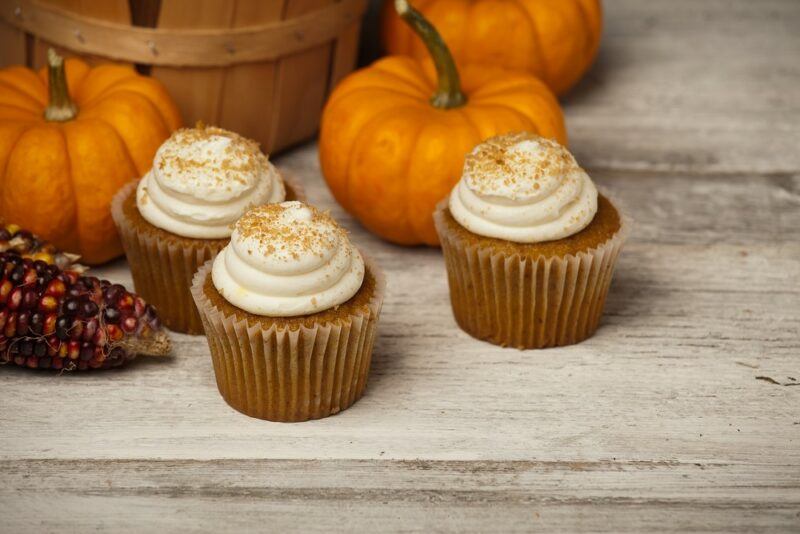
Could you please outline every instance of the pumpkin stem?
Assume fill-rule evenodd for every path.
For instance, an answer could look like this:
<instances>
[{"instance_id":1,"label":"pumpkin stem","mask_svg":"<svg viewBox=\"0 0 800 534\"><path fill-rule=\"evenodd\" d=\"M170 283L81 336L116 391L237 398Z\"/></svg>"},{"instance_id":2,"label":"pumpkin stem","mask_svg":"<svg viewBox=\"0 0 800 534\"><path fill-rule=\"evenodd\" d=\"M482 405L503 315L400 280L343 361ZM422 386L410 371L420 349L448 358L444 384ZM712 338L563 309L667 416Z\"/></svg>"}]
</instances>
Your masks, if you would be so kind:
<instances>
[{"instance_id":1,"label":"pumpkin stem","mask_svg":"<svg viewBox=\"0 0 800 534\"><path fill-rule=\"evenodd\" d=\"M47 55L48 59L49 101L44 113L45 119L49 121L65 122L73 119L77 116L78 110L77 105L70 99L64 65L64 58L59 55L54 49L50 48Z\"/></svg>"},{"instance_id":2,"label":"pumpkin stem","mask_svg":"<svg viewBox=\"0 0 800 534\"><path fill-rule=\"evenodd\" d=\"M413 30L422 40L428 49L436 68L438 79L438 86L437 91L431 98L432 105L438 108L445 109L460 107L466 103L466 97L461 88L459 75L452 54L436 28L418 11L409 4L408 0L395 0L394 5L398 14Z\"/></svg>"}]
</instances>

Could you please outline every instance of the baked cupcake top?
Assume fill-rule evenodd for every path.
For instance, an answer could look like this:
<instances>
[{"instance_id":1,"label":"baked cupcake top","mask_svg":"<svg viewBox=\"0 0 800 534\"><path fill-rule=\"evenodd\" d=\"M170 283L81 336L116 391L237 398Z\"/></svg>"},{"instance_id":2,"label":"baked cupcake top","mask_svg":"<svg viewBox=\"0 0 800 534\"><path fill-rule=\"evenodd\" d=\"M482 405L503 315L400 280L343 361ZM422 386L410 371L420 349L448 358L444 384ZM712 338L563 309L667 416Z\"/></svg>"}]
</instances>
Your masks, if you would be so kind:
<instances>
[{"instance_id":1,"label":"baked cupcake top","mask_svg":"<svg viewBox=\"0 0 800 534\"><path fill-rule=\"evenodd\" d=\"M291 317L316 313L338 306L353 297L361 287L365 271L364 261L359 252L351 243L347 234L328 214L297 200L252 208L236 223L230 242L215 259L212 270L212 282L222 297L236 307L256 315L274 317Z\"/></svg>"},{"instance_id":2,"label":"baked cupcake top","mask_svg":"<svg viewBox=\"0 0 800 534\"><path fill-rule=\"evenodd\" d=\"M597 211L598 192L591 179L580 167L568 150L555 141L527 132L502 135L491 138L476 146L466 158L462 178L450 194L449 209L456 221L468 230L478 235L521 243L534 243L563 239L579 232L591 222Z\"/></svg>"},{"instance_id":3,"label":"baked cupcake top","mask_svg":"<svg viewBox=\"0 0 800 534\"><path fill-rule=\"evenodd\" d=\"M250 206L285 200L285 190L281 177L255 142L222 128L200 126L178 130L157 150L152 168L141 180L137 189L137 207L144 218L151 224L169 232L185 237L203 239L218 239L230 237L234 223Z\"/></svg>"}]
</instances>

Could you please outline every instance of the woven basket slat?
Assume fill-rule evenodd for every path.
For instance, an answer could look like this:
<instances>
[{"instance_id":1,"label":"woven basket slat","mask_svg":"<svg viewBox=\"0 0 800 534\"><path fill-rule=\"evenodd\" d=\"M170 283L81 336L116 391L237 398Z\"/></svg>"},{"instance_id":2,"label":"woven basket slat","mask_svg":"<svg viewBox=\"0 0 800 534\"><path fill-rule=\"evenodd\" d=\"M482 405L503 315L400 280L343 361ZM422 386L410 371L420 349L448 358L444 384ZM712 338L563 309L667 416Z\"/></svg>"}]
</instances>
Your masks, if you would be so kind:
<instances>
[{"instance_id":1,"label":"woven basket slat","mask_svg":"<svg viewBox=\"0 0 800 534\"><path fill-rule=\"evenodd\" d=\"M156 28L132 26L129 0L105 0L101 2L81 2L73 0L10 0L0 3L0 66L23 63L38 69L44 65L46 50L51 46L68 56L77 54L93 64L110 61L134 64L163 82L177 103L187 124L200 120L236 131L259 141L266 152L274 152L311 137L316 131L324 100L334 85L354 67L361 17L366 7L366 0L161 0Z\"/></svg>"}]
</instances>

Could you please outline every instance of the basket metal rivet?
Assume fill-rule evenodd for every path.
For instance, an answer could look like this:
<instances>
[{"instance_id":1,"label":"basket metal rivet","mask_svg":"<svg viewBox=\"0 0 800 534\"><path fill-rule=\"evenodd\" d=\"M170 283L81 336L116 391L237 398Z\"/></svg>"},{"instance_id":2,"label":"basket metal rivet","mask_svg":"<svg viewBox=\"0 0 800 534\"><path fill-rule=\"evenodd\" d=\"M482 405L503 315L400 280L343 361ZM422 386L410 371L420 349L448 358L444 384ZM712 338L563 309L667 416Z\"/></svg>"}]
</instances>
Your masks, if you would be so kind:
<instances>
[{"instance_id":1,"label":"basket metal rivet","mask_svg":"<svg viewBox=\"0 0 800 534\"><path fill-rule=\"evenodd\" d=\"M158 51L155 42L151 40L148 40L146 44L152 55L156 56L158 55Z\"/></svg>"},{"instance_id":2,"label":"basket metal rivet","mask_svg":"<svg viewBox=\"0 0 800 534\"><path fill-rule=\"evenodd\" d=\"M19 19L23 18L22 17L22 9L20 6L16 6L13 12L14 16Z\"/></svg>"},{"instance_id":3,"label":"basket metal rivet","mask_svg":"<svg viewBox=\"0 0 800 534\"><path fill-rule=\"evenodd\" d=\"M75 29L74 32L74 34L76 38L80 43L84 43L85 41L85 39L80 30L81 29Z\"/></svg>"}]
</instances>

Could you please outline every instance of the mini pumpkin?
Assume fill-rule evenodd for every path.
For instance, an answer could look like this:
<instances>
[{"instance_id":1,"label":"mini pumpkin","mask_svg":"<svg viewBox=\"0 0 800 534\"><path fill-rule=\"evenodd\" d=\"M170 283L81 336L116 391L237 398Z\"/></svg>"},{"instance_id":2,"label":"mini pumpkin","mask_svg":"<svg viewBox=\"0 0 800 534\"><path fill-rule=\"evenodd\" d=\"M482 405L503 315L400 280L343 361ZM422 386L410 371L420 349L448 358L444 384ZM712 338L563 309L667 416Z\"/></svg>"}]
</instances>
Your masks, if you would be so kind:
<instances>
[{"instance_id":1,"label":"mini pumpkin","mask_svg":"<svg viewBox=\"0 0 800 534\"><path fill-rule=\"evenodd\" d=\"M594 60L599 46L602 27L602 8L599 0L416 0L415 5L438 29L459 63L475 63L501 66L507 68L527 71L541 78L558 94L564 93L578 81ZM388 53L425 57L425 44L407 28L387 2L383 11L382 32L384 46Z\"/></svg>"},{"instance_id":2,"label":"mini pumpkin","mask_svg":"<svg viewBox=\"0 0 800 534\"><path fill-rule=\"evenodd\" d=\"M0 218L14 221L64 250L79 253L85 263L98 264L120 255L122 250L110 213L110 201L120 187L148 171L157 148L181 122L176 106L158 81L138 75L132 68L116 65L103 65L92 68L79 59L64 60L51 50L48 55L49 66L38 73L22 67L12 67L0 70Z\"/></svg>"},{"instance_id":3,"label":"mini pumpkin","mask_svg":"<svg viewBox=\"0 0 800 534\"><path fill-rule=\"evenodd\" d=\"M528 74L508 72L481 66L466 65L459 75L449 51L434 27L404 0L396 0L397 11L426 40L433 60L424 64L405 56L388 57L350 75L337 86L323 110L319 142L321 167L325 178L337 201L371 231L390 241L403 245L438 244L432 216L435 206L459 179L465 156L476 144L489 137L513 131L528 130L567 143L563 115L555 96L543 82Z\"/></svg>"}]
</instances>

